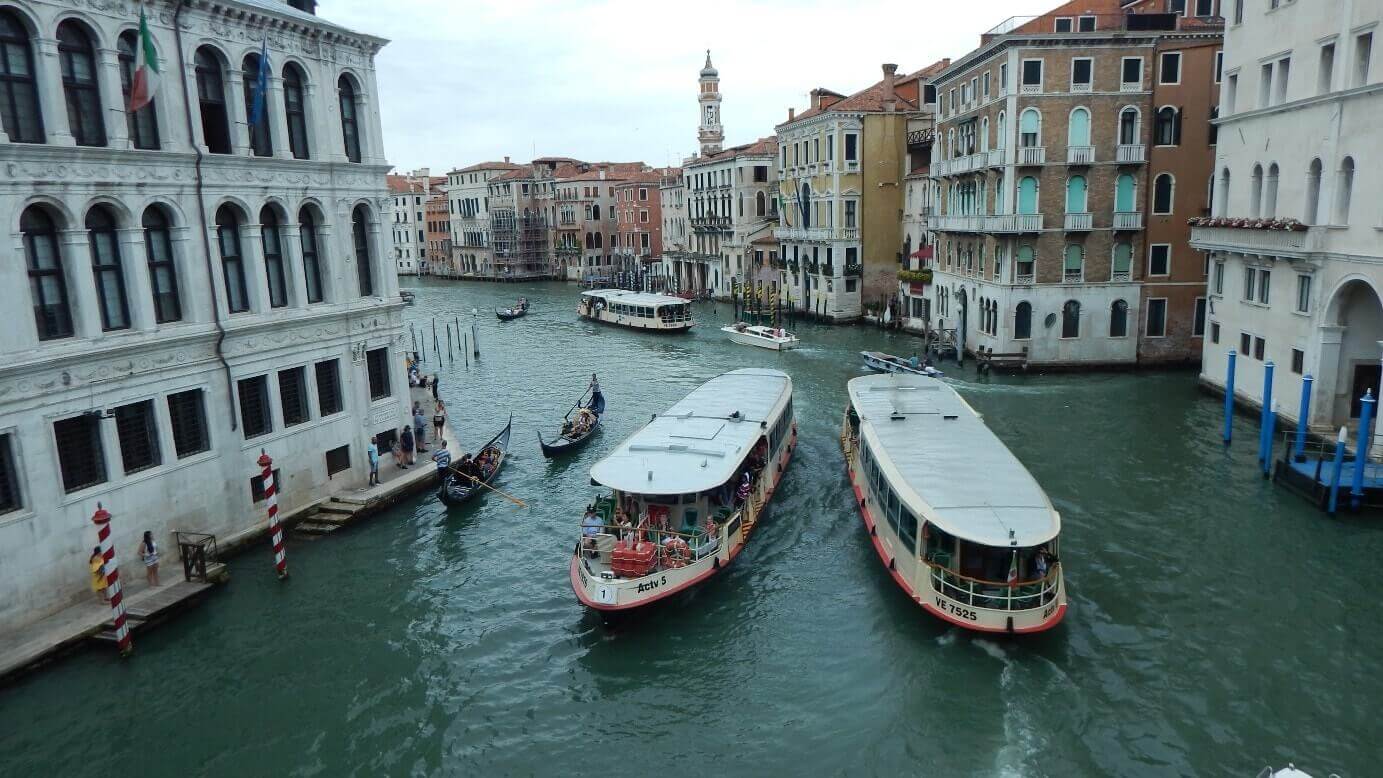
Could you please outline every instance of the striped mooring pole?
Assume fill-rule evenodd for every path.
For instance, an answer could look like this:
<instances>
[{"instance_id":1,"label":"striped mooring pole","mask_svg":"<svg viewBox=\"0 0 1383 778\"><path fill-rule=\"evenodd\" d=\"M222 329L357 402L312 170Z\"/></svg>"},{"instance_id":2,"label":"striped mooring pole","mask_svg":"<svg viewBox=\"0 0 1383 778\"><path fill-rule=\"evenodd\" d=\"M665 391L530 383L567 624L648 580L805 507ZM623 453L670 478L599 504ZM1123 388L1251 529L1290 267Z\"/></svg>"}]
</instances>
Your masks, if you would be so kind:
<instances>
[{"instance_id":1,"label":"striped mooring pole","mask_svg":"<svg viewBox=\"0 0 1383 778\"><path fill-rule=\"evenodd\" d=\"M99 502L97 508L90 520L97 525L99 540L107 583L107 591L112 611L112 620L119 652L122 657L127 656L132 652L132 643L123 602L123 596L114 546L111 536L110 521L111 515Z\"/></svg>"},{"instance_id":2,"label":"striped mooring pole","mask_svg":"<svg viewBox=\"0 0 1383 778\"><path fill-rule=\"evenodd\" d=\"M274 555L275 568L280 581L288 577L283 531L278 517L277 496L277 489L272 468L272 460L262 448L261 455L257 461L262 470L262 483L266 501L269 528Z\"/></svg>"}]
</instances>

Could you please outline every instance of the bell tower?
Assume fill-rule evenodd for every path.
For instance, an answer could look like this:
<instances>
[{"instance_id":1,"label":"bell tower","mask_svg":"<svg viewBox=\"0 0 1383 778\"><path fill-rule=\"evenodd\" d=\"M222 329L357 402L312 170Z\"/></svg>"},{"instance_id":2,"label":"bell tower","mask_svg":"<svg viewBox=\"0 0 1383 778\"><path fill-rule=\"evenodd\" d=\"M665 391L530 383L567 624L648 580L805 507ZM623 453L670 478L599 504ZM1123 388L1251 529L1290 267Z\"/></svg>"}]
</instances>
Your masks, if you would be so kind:
<instances>
[{"instance_id":1,"label":"bell tower","mask_svg":"<svg viewBox=\"0 0 1383 778\"><path fill-rule=\"evenodd\" d=\"M700 72L699 85L700 121L698 136L700 152L703 156L721 151L724 137L720 113L721 101L718 72L712 64L708 49L705 64Z\"/></svg>"}]
</instances>

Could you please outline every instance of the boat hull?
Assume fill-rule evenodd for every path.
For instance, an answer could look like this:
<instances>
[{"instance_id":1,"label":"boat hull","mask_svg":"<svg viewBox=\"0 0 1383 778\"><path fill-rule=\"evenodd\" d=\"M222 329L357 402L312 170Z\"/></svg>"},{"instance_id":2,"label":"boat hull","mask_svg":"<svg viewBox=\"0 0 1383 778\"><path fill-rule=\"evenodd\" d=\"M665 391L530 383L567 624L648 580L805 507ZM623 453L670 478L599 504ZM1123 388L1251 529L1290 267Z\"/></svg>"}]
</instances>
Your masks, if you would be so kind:
<instances>
[{"instance_id":1,"label":"boat hull","mask_svg":"<svg viewBox=\"0 0 1383 778\"><path fill-rule=\"evenodd\" d=\"M552 443L547 443L539 432L540 449L545 457L552 458L573 452L585 446L596 434L600 428L600 423L598 419L594 426L581 438L573 439L559 437Z\"/></svg>"},{"instance_id":2,"label":"boat hull","mask_svg":"<svg viewBox=\"0 0 1383 778\"><path fill-rule=\"evenodd\" d=\"M603 311L589 314L578 309L578 315L583 319L619 326L641 331L673 333L685 332L693 328L694 322L656 322L634 317L626 317Z\"/></svg>"},{"instance_id":3,"label":"boat hull","mask_svg":"<svg viewBox=\"0 0 1383 778\"><path fill-rule=\"evenodd\" d=\"M722 570L742 551L758 521L747 532L743 528L740 513L721 527L715 551L682 568L666 569L640 578L604 579L588 569L578 547L573 553L569 570L572 587L579 601L587 607L604 612L630 611L654 604L706 581ZM797 444L796 424L774 469L775 473L761 498L765 509L786 471Z\"/></svg>"},{"instance_id":4,"label":"boat hull","mask_svg":"<svg viewBox=\"0 0 1383 778\"><path fill-rule=\"evenodd\" d=\"M930 614L947 623L973 631L988 633L1019 634L1037 633L1051 629L1061 622L1067 610L1064 576L1057 574L1054 598L1043 607L1011 611L984 608L960 601L937 591L929 567L906 549L900 555L901 544L887 523L878 521L856 466L855 453L850 450L843 432L842 444L846 469L856 504L872 545L879 559L894 581L912 600Z\"/></svg>"},{"instance_id":5,"label":"boat hull","mask_svg":"<svg viewBox=\"0 0 1383 778\"><path fill-rule=\"evenodd\" d=\"M937 376L942 375L941 371L923 366L915 369L907 365L881 358L870 352L860 352L866 366L879 372L890 373L907 373L926 376Z\"/></svg>"},{"instance_id":6,"label":"boat hull","mask_svg":"<svg viewBox=\"0 0 1383 778\"><path fill-rule=\"evenodd\" d=\"M743 345L753 346L770 350L780 351L796 348L800 343L796 340L777 340L761 337L748 333L743 333L736 331L732 328L724 328L732 342Z\"/></svg>"}]
</instances>

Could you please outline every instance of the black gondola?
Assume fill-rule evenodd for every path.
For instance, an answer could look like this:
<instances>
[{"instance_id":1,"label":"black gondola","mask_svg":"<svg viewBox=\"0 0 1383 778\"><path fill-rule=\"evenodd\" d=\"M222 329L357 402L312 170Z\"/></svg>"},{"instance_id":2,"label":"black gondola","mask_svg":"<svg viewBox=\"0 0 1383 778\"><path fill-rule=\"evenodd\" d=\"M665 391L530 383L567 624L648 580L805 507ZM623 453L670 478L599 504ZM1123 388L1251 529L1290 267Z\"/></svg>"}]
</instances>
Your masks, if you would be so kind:
<instances>
[{"instance_id":1,"label":"black gondola","mask_svg":"<svg viewBox=\"0 0 1383 778\"><path fill-rule=\"evenodd\" d=\"M488 491L474 484L470 478L461 475L453 470L449 470L439 490L438 497L443 503L453 506L465 504L479 492ZM483 475L481 482L488 485L499 472L507 458L507 451L512 425L512 413L505 428L481 448L476 454L477 458L487 450L494 450L498 457L493 466Z\"/></svg>"},{"instance_id":2,"label":"black gondola","mask_svg":"<svg viewBox=\"0 0 1383 778\"><path fill-rule=\"evenodd\" d=\"M552 444L545 442L540 431L538 435L543 456L551 458L573 451L581 447L591 439L600 428L602 416L605 409L605 399L603 394L596 392L581 410L593 413L594 419L583 433L574 436L567 432L566 418L570 416L564 418L563 430Z\"/></svg>"},{"instance_id":3,"label":"black gondola","mask_svg":"<svg viewBox=\"0 0 1383 778\"><path fill-rule=\"evenodd\" d=\"M499 320L504 321L508 321L519 318L527 314L529 307L526 299L522 299L517 305L511 308L501 309L496 309L496 315Z\"/></svg>"}]
</instances>

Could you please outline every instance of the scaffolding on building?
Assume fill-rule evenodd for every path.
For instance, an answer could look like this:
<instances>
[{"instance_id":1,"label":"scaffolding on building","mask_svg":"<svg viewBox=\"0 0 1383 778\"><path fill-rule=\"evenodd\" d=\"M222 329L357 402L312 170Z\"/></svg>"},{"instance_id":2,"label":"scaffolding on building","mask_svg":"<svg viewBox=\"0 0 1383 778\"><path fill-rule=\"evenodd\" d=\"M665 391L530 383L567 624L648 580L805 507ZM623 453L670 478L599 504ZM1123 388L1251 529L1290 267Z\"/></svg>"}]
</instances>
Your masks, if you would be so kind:
<instances>
[{"instance_id":1,"label":"scaffolding on building","mask_svg":"<svg viewBox=\"0 0 1383 778\"><path fill-rule=\"evenodd\" d=\"M548 238L549 232L546 220L541 213L535 214L529 212L519 215L512 209L502 208L491 213L491 235L493 246L493 275L498 280L528 280L554 277L549 259Z\"/></svg>"}]
</instances>

